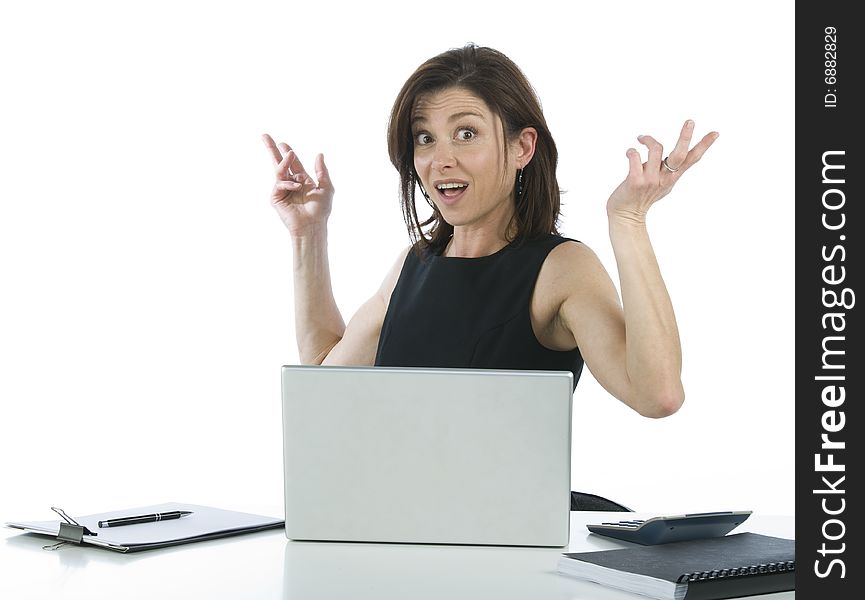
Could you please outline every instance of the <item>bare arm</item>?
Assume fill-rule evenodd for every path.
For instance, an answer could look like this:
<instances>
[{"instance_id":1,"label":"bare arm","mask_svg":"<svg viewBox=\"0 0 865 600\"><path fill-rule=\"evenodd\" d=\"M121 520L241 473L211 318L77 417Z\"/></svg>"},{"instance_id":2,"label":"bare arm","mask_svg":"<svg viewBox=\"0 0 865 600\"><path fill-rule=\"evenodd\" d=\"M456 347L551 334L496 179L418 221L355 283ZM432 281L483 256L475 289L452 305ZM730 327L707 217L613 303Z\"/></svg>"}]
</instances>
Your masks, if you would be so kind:
<instances>
[{"instance_id":1,"label":"bare arm","mask_svg":"<svg viewBox=\"0 0 865 600\"><path fill-rule=\"evenodd\" d=\"M296 336L301 364L336 364L373 365L379 334L386 312L390 296L398 278L407 250L403 252L374 296L361 307L346 327L333 295L328 255L327 223L332 207L334 188L322 154L317 155L315 163L315 180L306 170L290 146L284 143L277 144L265 133L262 138L271 156L275 168L276 178L270 201L291 234L293 254L293 278L295 297L295 318Z\"/></svg>"},{"instance_id":2,"label":"bare arm","mask_svg":"<svg viewBox=\"0 0 865 600\"><path fill-rule=\"evenodd\" d=\"M361 306L346 326L336 304L333 294L327 252L327 230L321 230L312 235L293 239L294 259L295 323L298 348L302 364L345 365L373 366L380 333L391 295L400 273L409 248L402 251L375 294Z\"/></svg>"},{"instance_id":3,"label":"bare arm","mask_svg":"<svg viewBox=\"0 0 865 600\"><path fill-rule=\"evenodd\" d=\"M662 417L677 412L684 400L684 389L681 381L682 353L677 323L669 294L663 279L644 223L638 224L610 219L610 235L619 274L625 324L625 363L629 386L629 400L634 408L647 416Z\"/></svg>"},{"instance_id":4,"label":"bare arm","mask_svg":"<svg viewBox=\"0 0 865 600\"><path fill-rule=\"evenodd\" d=\"M305 235L292 238L295 323L296 339L301 364L321 364L330 351L342 338L346 327L333 295L327 246L327 227L320 227Z\"/></svg>"},{"instance_id":5,"label":"bare arm","mask_svg":"<svg viewBox=\"0 0 865 600\"><path fill-rule=\"evenodd\" d=\"M642 415L660 418L676 412L684 401L684 391L681 380L682 355L677 324L672 305L646 229L646 213L652 204L667 194L681 175L700 158L717 137L715 132L708 134L692 149L688 151L694 123L688 120L682 129L678 143L668 159L669 168L662 163L663 146L649 136L641 136L640 141L650 149L647 162L642 164L635 148L627 151L630 167L628 176L612 194L607 205L610 238L616 259L622 294L621 306L612 281L591 251L571 248L573 265L585 274L580 282L572 281L569 294L560 309L561 318L580 348L587 365L602 386Z\"/></svg>"},{"instance_id":6,"label":"bare arm","mask_svg":"<svg viewBox=\"0 0 865 600\"><path fill-rule=\"evenodd\" d=\"M681 405L685 395L681 381L681 351L677 326L670 299L644 228L643 235L638 232L610 232L616 240L615 248L623 299L622 304L611 279L593 252L585 246L570 243L562 251L569 270L569 287L575 291L566 298L560 310L563 323L571 333L594 377L607 391L642 415L650 417L662 417L674 413Z\"/></svg>"},{"instance_id":7,"label":"bare arm","mask_svg":"<svg viewBox=\"0 0 865 600\"><path fill-rule=\"evenodd\" d=\"M351 319L340 338L321 363L329 365L350 365L373 366L375 359L381 330L393 290L397 282L408 251L407 247L401 252L377 291L369 300L364 303Z\"/></svg>"}]
</instances>

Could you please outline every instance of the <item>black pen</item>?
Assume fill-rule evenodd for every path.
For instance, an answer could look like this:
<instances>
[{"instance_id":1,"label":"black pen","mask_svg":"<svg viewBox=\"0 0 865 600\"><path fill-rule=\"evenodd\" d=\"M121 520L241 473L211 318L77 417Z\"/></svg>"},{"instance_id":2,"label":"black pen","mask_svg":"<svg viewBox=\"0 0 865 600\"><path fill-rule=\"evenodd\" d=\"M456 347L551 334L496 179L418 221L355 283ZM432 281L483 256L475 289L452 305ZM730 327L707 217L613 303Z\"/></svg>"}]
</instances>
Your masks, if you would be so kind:
<instances>
[{"instance_id":1,"label":"black pen","mask_svg":"<svg viewBox=\"0 0 865 600\"><path fill-rule=\"evenodd\" d=\"M99 521L97 526L101 528L155 522L165 520L176 519L193 513L190 511L182 511L173 511L143 515L118 518Z\"/></svg>"}]
</instances>

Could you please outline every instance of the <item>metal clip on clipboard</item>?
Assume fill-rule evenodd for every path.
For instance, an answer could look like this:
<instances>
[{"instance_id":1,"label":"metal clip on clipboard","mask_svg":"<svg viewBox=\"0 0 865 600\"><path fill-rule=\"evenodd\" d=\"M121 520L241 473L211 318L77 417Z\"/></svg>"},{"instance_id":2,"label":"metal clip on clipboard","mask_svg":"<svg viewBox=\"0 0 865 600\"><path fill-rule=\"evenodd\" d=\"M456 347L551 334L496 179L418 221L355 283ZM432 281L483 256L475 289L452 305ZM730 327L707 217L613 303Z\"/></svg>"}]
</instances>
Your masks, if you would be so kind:
<instances>
[{"instance_id":1,"label":"metal clip on clipboard","mask_svg":"<svg viewBox=\"0 0 865 600\"><path fill-rule=\"evenodd\" d=\"M57 538L60 541L54 544L43 546L42 550L56 550L68 543L80 544L84 535L97 536L97 534L91 531L86 527L81 525L76 521L67 515L62 509L55 507L50 508L54 511L66 522L61 522Z\"/></svg>"}]
</instances>

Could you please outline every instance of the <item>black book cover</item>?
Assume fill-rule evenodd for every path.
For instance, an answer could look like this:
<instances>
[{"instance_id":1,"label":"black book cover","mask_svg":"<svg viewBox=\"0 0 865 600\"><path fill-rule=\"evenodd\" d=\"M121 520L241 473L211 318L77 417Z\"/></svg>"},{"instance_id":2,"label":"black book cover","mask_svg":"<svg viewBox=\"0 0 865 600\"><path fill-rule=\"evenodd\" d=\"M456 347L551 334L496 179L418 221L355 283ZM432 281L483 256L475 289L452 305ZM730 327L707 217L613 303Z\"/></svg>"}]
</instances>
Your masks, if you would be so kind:
<instances>
[{"instance_id":1,"label":"black book cover","mask_svg":"<svg viewBox=\"0 0 865 600\"><path fill-rule=\"evenodd\" d=\"M795 567L795 544L793 540L752 533L742 533L720 537L623 549L563 554L567 558L623 572L667 581L687 588L686 599L691 600L708 600L789 590L794 589ZM603 577L596 577L597 581L603 583Z\"/></svg>"}]
</instances>

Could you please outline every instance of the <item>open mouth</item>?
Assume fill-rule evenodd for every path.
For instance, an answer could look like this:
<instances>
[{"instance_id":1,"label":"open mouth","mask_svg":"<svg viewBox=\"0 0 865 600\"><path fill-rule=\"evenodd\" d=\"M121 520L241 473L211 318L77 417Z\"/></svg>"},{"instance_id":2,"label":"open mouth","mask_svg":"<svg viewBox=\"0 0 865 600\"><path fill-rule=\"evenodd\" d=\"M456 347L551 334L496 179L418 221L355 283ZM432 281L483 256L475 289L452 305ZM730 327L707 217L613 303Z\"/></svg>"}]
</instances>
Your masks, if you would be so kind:
<instances>
[{"instance_id":1,"label":"open mouth","mask_svg":"<svg viewBox=\"0 0 865 600\"><path fill-rule=\"evenodd\" d=\"M440 199L446 204L452 204L461 198L464 194L468 187L468 184L445 184L436 188Z\"/></svg>"}]
</instances>

